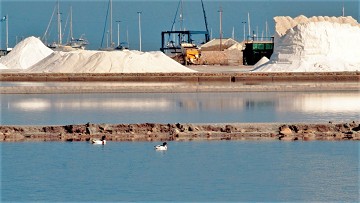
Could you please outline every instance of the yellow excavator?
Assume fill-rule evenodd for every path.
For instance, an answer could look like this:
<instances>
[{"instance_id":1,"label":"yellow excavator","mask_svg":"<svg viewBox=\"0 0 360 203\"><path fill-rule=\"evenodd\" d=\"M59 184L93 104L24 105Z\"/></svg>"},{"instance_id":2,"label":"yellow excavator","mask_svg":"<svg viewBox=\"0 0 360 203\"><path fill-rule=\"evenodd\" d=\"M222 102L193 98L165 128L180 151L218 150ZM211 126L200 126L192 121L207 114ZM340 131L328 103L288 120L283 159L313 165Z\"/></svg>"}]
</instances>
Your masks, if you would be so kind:
<instances>
[{"instance_id":1,"label":"yellow excavator","mask_svg":"<svg viewBox=\"0 0 360 203\"><path fill-rule=\"evenodd\" d=\"M182 54L185 65L194 64L199 64L200 60L201 52L197 46L193 44L189 43L182 43L181 46Z\"/></svg>"}]
</instances>

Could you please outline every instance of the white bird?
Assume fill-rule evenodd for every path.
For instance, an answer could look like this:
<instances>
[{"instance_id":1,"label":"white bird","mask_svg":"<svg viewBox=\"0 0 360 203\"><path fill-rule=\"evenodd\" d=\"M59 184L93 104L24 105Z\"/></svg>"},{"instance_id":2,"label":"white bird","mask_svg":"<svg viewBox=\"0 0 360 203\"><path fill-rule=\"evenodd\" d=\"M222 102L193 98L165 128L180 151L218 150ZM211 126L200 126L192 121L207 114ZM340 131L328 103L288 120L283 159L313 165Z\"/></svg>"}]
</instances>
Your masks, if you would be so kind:
<instances>
[{"instance_id":1,"label":"white bird","mask_svg":"<svg viewBox=\"0 0 360 203\"><path fill-rule=\"evenodd\" d=\"M162 150L167 150L167 144L165 141L162 145L158 145L154 146L155 148L155 150L164 151Z\"/></svg>"},{"instance_id":2,"label":"white bird","mask_svg":"<svg viewBox=\"0 0 360 203\"><path fill-rule=\"evenodd\" d=\"M94 144L101 145L105 145L106 143L106 139L105 141L106 136L104 134L101 139L102 140L96 139L91 139L91 143Z\"/></svg>"}]
</instances>

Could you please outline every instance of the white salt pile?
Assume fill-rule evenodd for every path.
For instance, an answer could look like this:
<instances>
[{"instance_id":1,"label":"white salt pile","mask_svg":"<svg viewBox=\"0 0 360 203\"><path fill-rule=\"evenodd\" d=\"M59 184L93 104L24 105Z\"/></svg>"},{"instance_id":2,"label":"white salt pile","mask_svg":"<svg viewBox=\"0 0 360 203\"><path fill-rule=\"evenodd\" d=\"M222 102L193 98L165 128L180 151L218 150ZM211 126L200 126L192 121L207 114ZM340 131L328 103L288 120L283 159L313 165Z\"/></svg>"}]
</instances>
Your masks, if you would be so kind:
<instances>
[{"instance_id":1,"label":"white salt pile","mask_svg":"<svg viewBox=\"0 0 360 203\"><path fill-rule=\"evenodd\" d=\"M32 36L27 38L20 42L14 47L10 53L5 56L0 58L0 63L1 63L10 69L26 69L38 62L52 53L53 51L47 47L37 38Z\"/></svg>"},{"instance_id":2,"label":"white salt pile","mask_svg":"<svg viewBox=\"0 0 360 203\"><path fill-rule=\"evenodd\" d=\"M255 69L260 66L270 61L269 60L268 58L264 56L264 57L261 58L254 66Z\"/></svg>"},{"instance_id":3,"label":"white salt pile","mask_svg":"<svg viewBox=\"0 0 360 203\"><path fill-rule=\"evenodd\" d=\"M68 52L55 52L48 56L38 63L29 68L26 72L36 72L71 73L148 73L171 72L196 72L178 63L159 51L153 52L144 52L124 50L125 51L101 51L79 50Z\"/></svg>"},{"instance_id":4,"label":"white salt pile","mask_svg":"<svg viewBox=\"0 0 360 203\"><path fill-rule=\"evenodd\" d=\"M0 69L7 69L9 68L1 63L0 64Z\"/></svg>"},{"instance_id":5,"label":"white salt pile","mask_svg":"<svg viewBox=\"0 0 360 203\"><path fill-rule=\"evenodd\" d=\"M276 27L276 32L274 38L274 51L270 59L270 61L254 69L253 71L274 72L321 72L344 71L360 71L360 49L356 46L360 44L360 26L358 22L351 17L317 17L307 18L304 16L300 16L294 19L287 17L275 17Z\"/></svg>"}]
</instances>

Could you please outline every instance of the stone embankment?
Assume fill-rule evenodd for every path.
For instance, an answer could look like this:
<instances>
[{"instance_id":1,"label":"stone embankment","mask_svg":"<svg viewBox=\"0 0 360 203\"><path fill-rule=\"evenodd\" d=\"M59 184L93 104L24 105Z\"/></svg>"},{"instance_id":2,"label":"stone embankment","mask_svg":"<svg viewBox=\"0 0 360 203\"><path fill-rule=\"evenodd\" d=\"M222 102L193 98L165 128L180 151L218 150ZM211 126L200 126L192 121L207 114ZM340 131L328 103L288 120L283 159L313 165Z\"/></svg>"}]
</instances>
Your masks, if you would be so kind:
<instances>
[{"instance_id":1,"label":"stone embankment","mask_svg":"<svg viewBox=\"0 0 360 203\"><path fill-rule=\"evenodd\" d=\"M92 124L57 126L0 126L0 142L7 142L44 141L88 141L93 138L99 138L106 134L106 140L111 141L191 141L230 140L274 140L293 141L300 140L304 141L317 140L360 140L360 125L358 121L354 121L349 123L317 123L291 124L269 123L242 123L220 124L157 124L153 123L135 124Z\"/></svg>"}]
</instances>

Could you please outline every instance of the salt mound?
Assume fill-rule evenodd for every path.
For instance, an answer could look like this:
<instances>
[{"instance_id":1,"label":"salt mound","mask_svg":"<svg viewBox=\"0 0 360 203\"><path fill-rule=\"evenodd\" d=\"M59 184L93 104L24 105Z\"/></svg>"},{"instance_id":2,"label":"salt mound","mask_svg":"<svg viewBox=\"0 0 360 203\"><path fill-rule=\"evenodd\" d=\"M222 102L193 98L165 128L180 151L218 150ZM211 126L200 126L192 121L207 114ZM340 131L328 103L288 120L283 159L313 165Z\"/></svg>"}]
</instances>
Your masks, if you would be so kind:
<instances>
[{"instance_id":1,"label":"salt mound","mask_svg":"<svg viewBox=\"0 0 360 203\"><path fill-rule=\"evenodd\" d=\"M289 17L275 17L276 25L276 33L274 37L274 51L269 62L254 69L254 71L275 72L322 72L345 71L360 71L360 50L356 45L360 44L360 26L352 17L342 17L338 18L330 17L316 17L308 18L300 16L294 20Z\"/></svg>"},{"instance_id":2,"label":"salt mound","mask_svg":"<svg viewBox=\"0 0 360 203\"><path fill-rule=\"evenodd\" d=\"M1 63L0 64L0 69L7 69L9 68Z\"/></svg>"},{"instance_id":3,"label":"salt mound","mask_svg":"<svg viewBox=\"0 0 360 203\"><path fill-rule=\"evenodd\" d=\"M270 60L268 58L264 56L264 57L261 58L254 66L254 68L256 68L268 62Z\"/></svg>"},{"instance_id":4,"label":"salt mound","mask_svg":"<svg viewBox=\"0 0 360 203\"><path fill-rule=\"evenodd\" d=\"M124 50L125 51L102 51L76 50L78 51L64 52L55 52L48 56L38 63L29 68L26 72L45 72L68 73L147 73L170 72L197 72L183 66L159 51L151 52L144 52Z\"/></svg>"},{"instance_id":5,"label":"salt mound","mask_svg":"<svg viewBox=\"0 0 360 203\"><path fill-rule=\"evenodd\" d=\"M26 69L38 62L52 53L53 51L44 45L38 38L32 36L25 39L20 42L14 47L10 53L0 59L0 63L1 63L11 69Z\"/></svg>"},{"instance_id":6,"label":"salt mound","mask_svg":"<svg viewBox=\"0 0 360 203\"><path fill-rule=\"evenodd\" d=\"M274 17L276 34L280 35L278 36L283 36L289 30L300 24L303 24L313 22L322 22L326 21L327 22L345 24L349 24L353 26L356 26L360 27L360 26L356 20L350 16L344 17L339 17L319 16L314 16L310 18L308 18L304 15L300 15L294 19L288 16L278 16Z\"/></svg>"}]
</instances>

